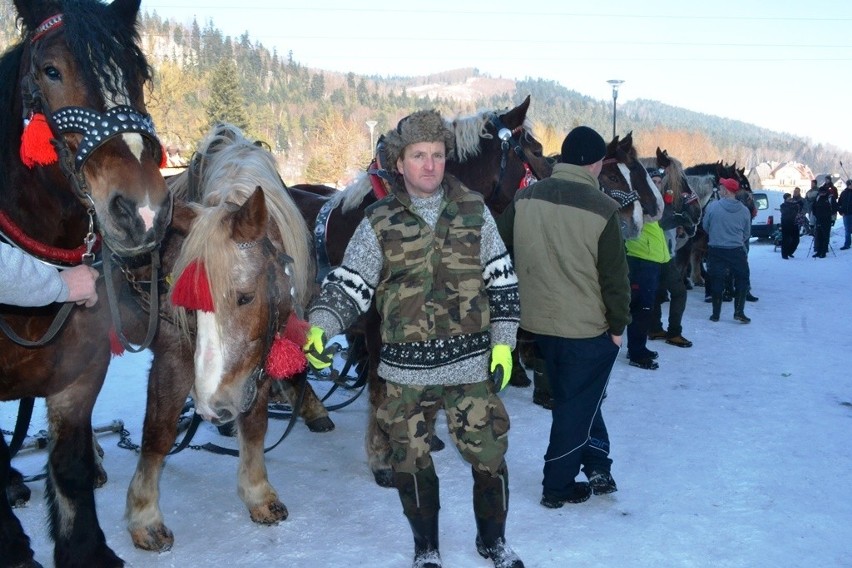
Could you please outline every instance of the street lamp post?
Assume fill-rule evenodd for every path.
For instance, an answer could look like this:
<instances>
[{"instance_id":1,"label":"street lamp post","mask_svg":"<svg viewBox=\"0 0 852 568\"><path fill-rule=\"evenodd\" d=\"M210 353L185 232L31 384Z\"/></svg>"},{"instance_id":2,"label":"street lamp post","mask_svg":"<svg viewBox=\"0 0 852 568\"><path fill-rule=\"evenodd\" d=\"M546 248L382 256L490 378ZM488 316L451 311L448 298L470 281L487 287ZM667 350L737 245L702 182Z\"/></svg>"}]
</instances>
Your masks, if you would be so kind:
<instances>
[{"instance_id":1,"label":"street lamp post","mask_svg":"<svg viewBox=\"0 0 852 568\"><path fill-rule=\"evenodd\" d=\"M374 120L369 120L365 122L369 129L370 135L370 150L372 153L375 147L374 140L374 130L378 122Z\"/></svg>"},{"instance_id":2,"label":"street lamp post","mask_svg":"<svg viewBox=\"0 0 852 568\"><path fill-rule=\"evenodd\" d=\"M607 81L612 87L613 109L613 132L612 137L615 138L616 134L616 104L618 93L619 86L625 82L622 80L612 79Z\"/></svg>"}]
</instances>

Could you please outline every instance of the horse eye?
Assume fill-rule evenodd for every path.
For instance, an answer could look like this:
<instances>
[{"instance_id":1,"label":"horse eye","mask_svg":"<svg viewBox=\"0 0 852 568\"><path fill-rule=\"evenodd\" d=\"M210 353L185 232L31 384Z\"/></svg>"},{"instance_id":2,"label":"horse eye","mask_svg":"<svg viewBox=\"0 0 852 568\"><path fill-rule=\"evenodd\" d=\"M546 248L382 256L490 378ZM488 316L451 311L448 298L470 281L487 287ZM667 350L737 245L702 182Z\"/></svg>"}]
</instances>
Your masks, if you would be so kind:
<instances>
[{"instance_id":1,"label":"horse eye","mask_svg":"<svg viewBox=\"0 0 852 568\"><path fill-rule=\"evenodd\" d=\"M240 293L237 297L237 306L244 306L253 302L254 298L254 294L248 294Z\"/></svg>"},{"instance_id":2,"label":"horse eye","mask_svg":"<svg viewBox=\"0 0 852 568\"><path fill-rule=\"evenodd\" d=\"M48 79L53 80L61 80L61 75L59 70L52 66L47 66L44 70L44 74Z\"/></svg>"}]
</instances>

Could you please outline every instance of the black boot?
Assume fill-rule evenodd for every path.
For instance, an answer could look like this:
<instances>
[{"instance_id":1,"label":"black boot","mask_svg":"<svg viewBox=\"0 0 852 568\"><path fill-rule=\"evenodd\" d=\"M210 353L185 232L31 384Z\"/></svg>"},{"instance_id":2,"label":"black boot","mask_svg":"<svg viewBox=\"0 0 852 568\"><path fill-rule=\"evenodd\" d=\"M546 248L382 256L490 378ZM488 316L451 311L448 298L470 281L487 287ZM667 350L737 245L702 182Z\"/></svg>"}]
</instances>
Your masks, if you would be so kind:
<instances>
[{"instance_id":1,"label":"black boot","mask_svg":"<svg viewBox=\"0 0 852 568\"><path fill-rule=\"evenodd\" d=\"M439 552L438 529L439 493L438 479L433 465L425 470L421 470L414 474L398 472L394 472L394 483L398 491L404 513L410 524L414 541L414 557L412 568L441 568L442 564Z\"/></svg>"},{"instance_id":2,"label":"black boot","mask_svg":"<svg viewBox=\"0 0 852 568\"><path fill-rule=\"evenodd\" d=\"M714 322L718 322L720 318L721 309L722 303L722 298L715 296L712 299L712 313L709 319Z\"/></svg>"},{"instance_id":3,"label":"black boot","mask_svg":"<svg viewBox=\"0 0 852 568\"><path fill-rule=\"evenodd\" d=\"M495 568L524 568L524 564L505 540L505 524L508 508L508 501L509 497L507 469L504 464L497 476L491 476L486 473L479 472L472 468L474 483L473 507L478 531L475 542L478 553L483 557L493 560Z\"/></svg>"},{"instance_id":4,"label":"black boot","mask_svg":"<svg viewBox=\"0 0 852 568\"><path fill-rule=\"evenodd\" d=\"M739 291L735 299L735 304L734 319L744 324L747 324L751 322L751 319L747 317L744 313L744 307L746 300L746 293Z\"/></svg>"}]
</instances>

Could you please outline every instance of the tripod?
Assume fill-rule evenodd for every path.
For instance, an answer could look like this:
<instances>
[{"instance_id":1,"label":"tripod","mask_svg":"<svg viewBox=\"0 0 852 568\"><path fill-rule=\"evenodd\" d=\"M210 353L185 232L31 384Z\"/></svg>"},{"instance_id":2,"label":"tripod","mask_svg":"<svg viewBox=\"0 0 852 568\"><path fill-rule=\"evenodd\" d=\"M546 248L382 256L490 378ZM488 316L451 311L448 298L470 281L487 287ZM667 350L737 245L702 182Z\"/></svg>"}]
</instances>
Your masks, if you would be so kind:
<instances>
[{"instance_id":1,"label":"tripod","mask_svg":"<svg viewBox=\"0 0 852 568\"><path fill-rule=\"evenodd\" d=\"M813 231L813 237L809 246L808 253L809 256L814 248L814 243L817 237L821 230L821 224L817 223ZM827 241L827 249L831 252L832 256L837 257L836 252L831 244L830 237L830 227L825 237ZM813 257L816 258L816 256Z\"/></svg>"}]
</instances>

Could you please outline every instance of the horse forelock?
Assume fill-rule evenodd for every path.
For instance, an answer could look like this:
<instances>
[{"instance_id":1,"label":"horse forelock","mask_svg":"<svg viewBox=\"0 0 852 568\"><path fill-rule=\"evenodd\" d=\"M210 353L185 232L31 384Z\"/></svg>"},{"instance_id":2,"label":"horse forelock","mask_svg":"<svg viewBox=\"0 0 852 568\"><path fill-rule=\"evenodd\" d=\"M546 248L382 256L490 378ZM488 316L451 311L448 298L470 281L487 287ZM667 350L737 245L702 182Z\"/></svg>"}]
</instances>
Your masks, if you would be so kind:
<instances>
[{"instance_id":1,"label":"horse forelock","mask_svg":"<svg viewBox=\"0 0 852 568\"><path fill-rule=\"evenodd\" d=\"M206 252L207 245L200 240L214 242L230 241L230 224L223 224L224 216L235 206L242 206L259 186L263 189L267 210L273 226L268 233L276 238L274 244L293 259L292 282L296 292L294 302L303 305L307 302L314 269L310 246L310 235L303 217L287 191L278 173L274 158L268 151L245 138L239 130L228 125L205 139L200 148L199 179L204 207L201 217L214 219L209 223L200 223L197 219L181 252L190 262L194 257L205 258L226 270L235 257L222 258L214 252ZM211 281L211 286L221 286L220 291L233 284L223 276L216 284ZM235 250L221 254L236 254Z\"/></svg>"},{"instance_id":2,"label":"horse forelock","mask_svg":"<svg viewBox=\"0 0 852 568\"><path fill-rule=\"evenodd\" d=\"M463 117L457 117L453 122L456 146L455 151L456 155L455 158L458 163L463 163L470 159L479 155L482 151L480 138L490 139L494 137L487 130L490 116L494 113L482 111L474 115Z\"/></svg>"},{"instance_id":3,"label":"horse forelock","mask_svg":"<svg viewBox=\"0 0 852 568\"><path fill-rule=\"evenodd\" d=\"M151 80L153 72L140 46L140 39L136 27L126 25L106 4L91 0L80 0L73 2L65 2L62 9L65 40L72 55L77 61L85 83L89 89L103 93L106 105L129 104L142 98L142 89L145 83Z\"/></svg>"}]
</instances>

